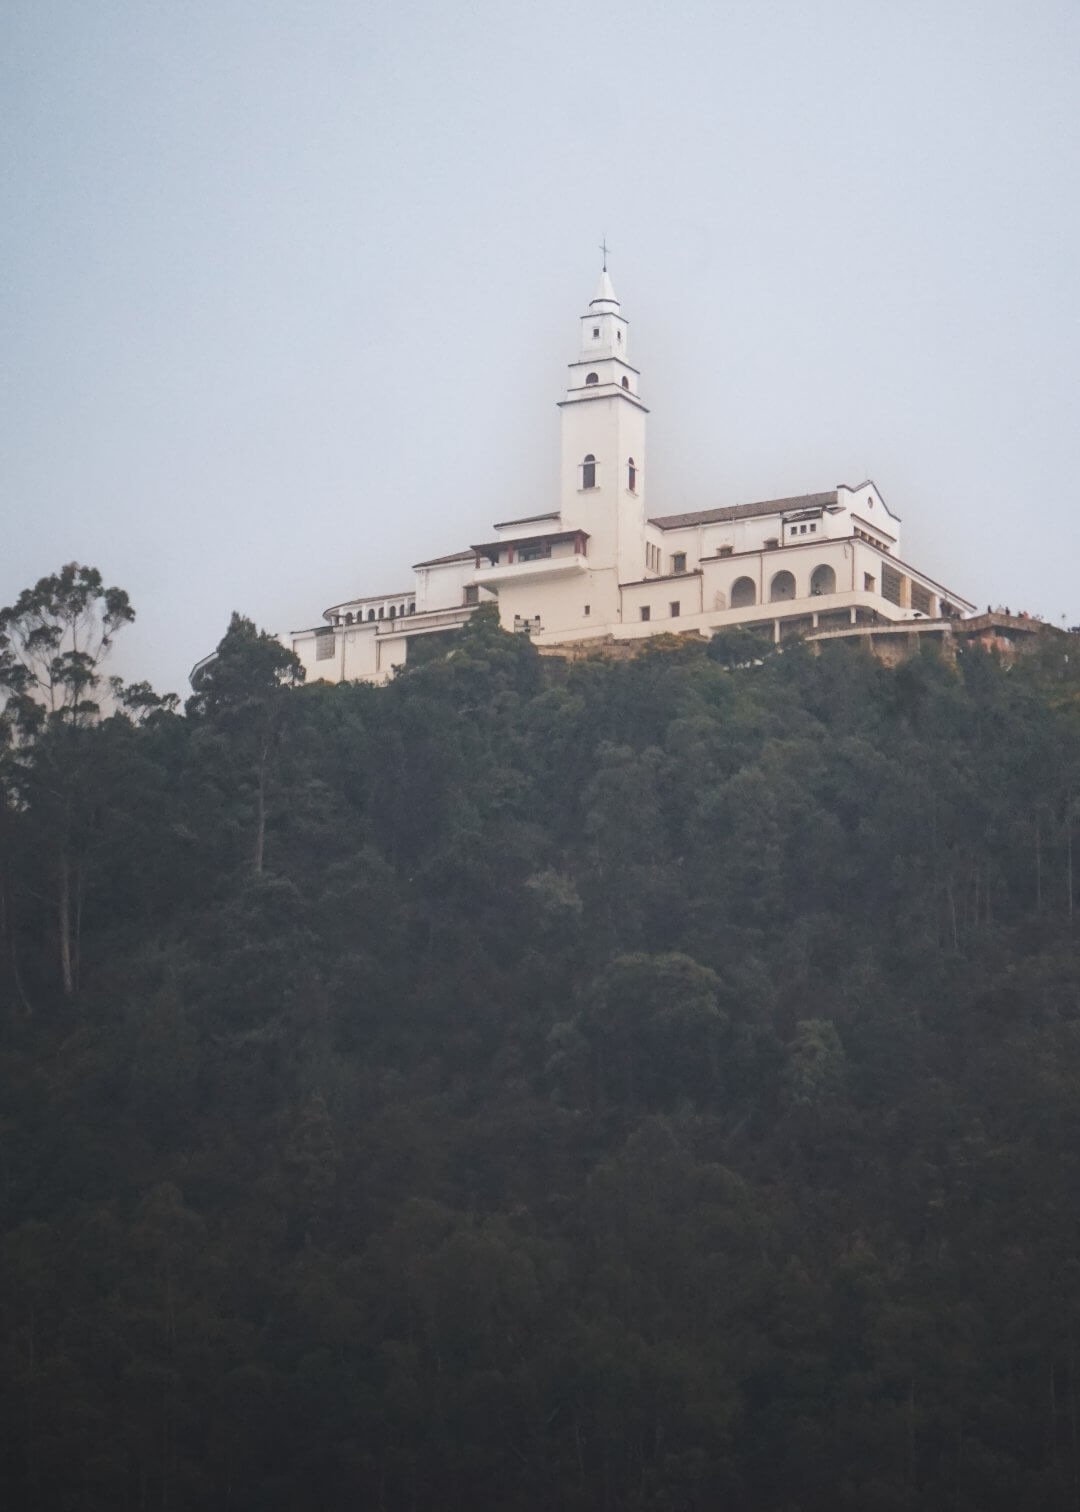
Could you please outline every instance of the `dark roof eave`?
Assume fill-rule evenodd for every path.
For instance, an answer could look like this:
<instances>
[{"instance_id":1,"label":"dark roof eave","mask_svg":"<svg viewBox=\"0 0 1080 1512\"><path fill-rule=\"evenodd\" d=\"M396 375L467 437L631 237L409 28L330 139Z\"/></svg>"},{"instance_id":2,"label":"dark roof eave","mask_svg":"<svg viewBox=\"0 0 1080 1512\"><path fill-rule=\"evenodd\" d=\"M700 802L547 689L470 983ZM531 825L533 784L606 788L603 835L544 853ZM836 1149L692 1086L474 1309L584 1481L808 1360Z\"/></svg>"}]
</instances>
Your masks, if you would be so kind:
<instances>
[{"instance_id":1,"label":"dark roof eave","mask_svg":"<svg viewBox=\"0 0 1080 1512\"><path fill-rule=\"evenodd\" d=\"M649 523L662 530L686 528L714 523L728 523L743 519L772 515L782 515L793 510L829 507L837 502L836 489L816 494L783 498L752 503L650 518Z\"/></svg>"},{"instance_id":2,"label":"dark roof eave","mask_svg":"<svg viewBox=\"0 0 1080 1512\"><path fill-rule=\"evenodd\" d=\"M691 578L703 576L700 568L678 573L658 576L624 582L619 583L620 588L684 581Z\"/></svg>"},{"instance_id":3,"label":"dark roof eave","mask_svg":"<svg viewBox=\"0 0 1080 1512\"><path fill-rule=\"evenodd\" d=\"M485 554L504 549L543 544L555 544L579 538L590 539L590 533L582 529L571 529L558 532L543 533L533 536L498 540L473 546L471 550L477 554Z\"/></svg>"},{"instance_id":4,"label":"dark roof eave","mask_svg":"<svg viewBox=\"0 0 1080 1512\"><path fill-rule=\"evenodd\" d=\"M467 561L473 554L471 548L459 552L423 561L413 564L413 570L434 566L447 565L460 561Z\"/></svg>"}]
</instances>

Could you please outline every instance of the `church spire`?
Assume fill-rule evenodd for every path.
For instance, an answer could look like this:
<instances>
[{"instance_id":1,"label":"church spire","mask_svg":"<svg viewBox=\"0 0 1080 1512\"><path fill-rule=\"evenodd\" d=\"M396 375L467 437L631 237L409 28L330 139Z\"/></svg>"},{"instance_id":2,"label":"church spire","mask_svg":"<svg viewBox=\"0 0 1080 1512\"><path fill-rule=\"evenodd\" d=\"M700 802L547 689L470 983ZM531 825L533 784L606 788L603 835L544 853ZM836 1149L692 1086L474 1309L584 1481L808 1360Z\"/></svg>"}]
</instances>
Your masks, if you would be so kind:
<instances>
[{"instance_id":1,"label":"church spire","mask_svg":"<svg viewBox=\"0 0 1080 1512\"><path fill-rule=\"evenodd\" d=\"M605 267L601 273L596 293L590 303L590 310L596 312L601 310L616 313L619 308L619 301L615 293L610 275Z\"/></svg>"},{"instance_id":2,"label":"church spire","mask_svg":"<svg viewBox=\"0 0 1080 1512\"><path fill-rule=\"evenodd\" d=\"M563 403L615 395L642 407L638 392L639 373L628 363L629 328L606 265L608 248L603 245L604 261L595 293L581 319L581 344L578 359L570 365L570 380L566 399Z\"/></svg>"}]
</instances>

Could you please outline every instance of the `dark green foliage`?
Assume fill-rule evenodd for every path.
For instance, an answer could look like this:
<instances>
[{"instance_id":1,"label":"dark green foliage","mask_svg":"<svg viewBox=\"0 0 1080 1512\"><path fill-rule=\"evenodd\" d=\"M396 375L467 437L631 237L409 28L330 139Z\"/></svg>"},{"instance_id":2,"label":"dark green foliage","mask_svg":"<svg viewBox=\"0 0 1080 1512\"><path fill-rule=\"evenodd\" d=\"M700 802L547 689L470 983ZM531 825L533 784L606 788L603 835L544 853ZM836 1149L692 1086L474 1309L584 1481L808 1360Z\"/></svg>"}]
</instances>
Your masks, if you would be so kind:
<instances>
[{"instance_id":1,"label":"dark green foliage","mask_svg":"<svg viewBox=\"0 0 1080 1512\"><path fill-rule=\"evenodd\" d=\"M1073 1512L1080 1475L1080 1000L1073 863L1080 788L1080 682L1058 654L1009 669L980 654L952 668L929 656L889 671L842 644L815 658L740 638L660 645L631 663L548 664L482 612L449 645L411 663L387 688L303 686L278 644L236 616L182 719L144 687L116 690L117 712L105 718L77 667L69 714L10 719L1 808L0 1481L11 1509L197 1509L572 1512L878 1512ZM78 870L79 972L66 983L58 950L57 857Z\"/></svg>"}]
</instances>

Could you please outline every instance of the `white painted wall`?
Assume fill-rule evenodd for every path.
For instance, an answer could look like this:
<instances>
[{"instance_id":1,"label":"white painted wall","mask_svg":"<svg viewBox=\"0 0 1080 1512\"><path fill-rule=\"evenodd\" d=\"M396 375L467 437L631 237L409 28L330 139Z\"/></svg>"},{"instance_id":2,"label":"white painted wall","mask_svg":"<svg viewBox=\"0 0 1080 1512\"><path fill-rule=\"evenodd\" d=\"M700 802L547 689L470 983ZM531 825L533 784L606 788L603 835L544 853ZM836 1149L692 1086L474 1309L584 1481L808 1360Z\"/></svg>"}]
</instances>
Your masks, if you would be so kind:
<instances>
[{"instance_id":1,"label":"white painted wall","mask_svg":"<svg viewBox=\"0 0 1080 1512\"><path fill-rule=\"evenodd\" d=\"M614 576L604 600L606 618L613 618L617 612L616 583L642 576L644 567L645 501L647 487L646 412L625 395L612 395L562 402L561 511L565 527L581 526L589 533L589 563L595 571L610 568ZM596 457L596 487L583 489L583 460L589 453ZM628 463L633 456L636 472L636 489L632 493L628 486Z\"/></svg>"},{"instance_id":2,"label":"white painted wall","mask_svg":"<svg viewBox=\"0 0 1080 1512\"><path fill-rule=\"evenodd\" d=\"M465 586L473 581L475 573L475 559L471 556L464 560L427 567L418 567L415 571L415 598L418 613L439 609L457 607L463 603Z\"/></svg>"}]
</instances>

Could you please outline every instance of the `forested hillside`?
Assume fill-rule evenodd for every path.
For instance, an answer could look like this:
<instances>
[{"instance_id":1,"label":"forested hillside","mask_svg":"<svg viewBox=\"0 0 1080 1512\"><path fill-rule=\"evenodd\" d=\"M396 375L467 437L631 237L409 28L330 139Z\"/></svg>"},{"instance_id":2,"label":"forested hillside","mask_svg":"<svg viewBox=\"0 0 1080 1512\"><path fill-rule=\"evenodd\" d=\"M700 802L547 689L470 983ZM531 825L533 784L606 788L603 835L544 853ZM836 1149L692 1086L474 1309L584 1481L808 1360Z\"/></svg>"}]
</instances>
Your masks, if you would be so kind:
<instances>
[{"instance_id":1,"label":"forested hillside","mask_svg":"<svg viewBox=\"0 0 1080 1512\"><path fill-rule=\"evenodd\" d=\"M51 606L28 599L0 618L8 699L3 755L0 994L0 1483L10 1509L455 1512L877 1512L1076 1512L1080 1498L1080 1001L1072 846L1080 815L1080 645L1061 636L1012 669L970 652L954 668L926 655L890 671L846 645L759 659L738 637L650 643L635 661L559 664L478 614L455 643L385 686L298 686L289 654L237 617L184 714L143 686L105 692L107 642L131 615L124 596L84 583L81 650L32 636L80 586L74 577Z\"/></svg>"}]
</instances>

